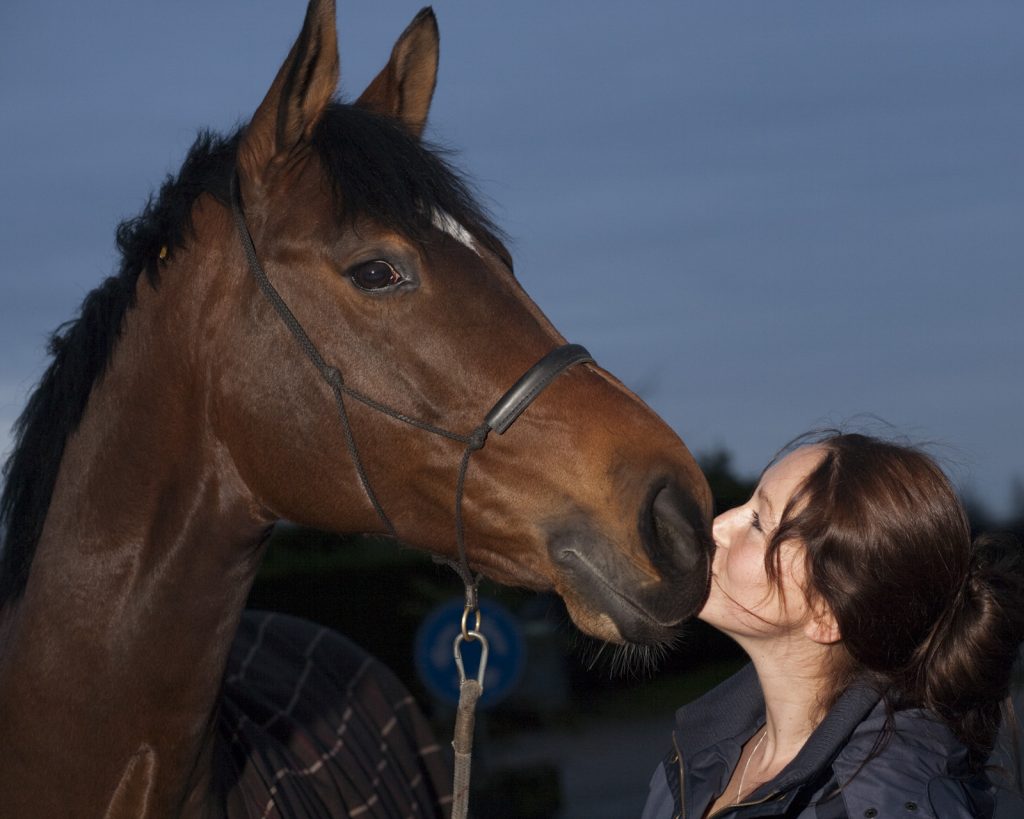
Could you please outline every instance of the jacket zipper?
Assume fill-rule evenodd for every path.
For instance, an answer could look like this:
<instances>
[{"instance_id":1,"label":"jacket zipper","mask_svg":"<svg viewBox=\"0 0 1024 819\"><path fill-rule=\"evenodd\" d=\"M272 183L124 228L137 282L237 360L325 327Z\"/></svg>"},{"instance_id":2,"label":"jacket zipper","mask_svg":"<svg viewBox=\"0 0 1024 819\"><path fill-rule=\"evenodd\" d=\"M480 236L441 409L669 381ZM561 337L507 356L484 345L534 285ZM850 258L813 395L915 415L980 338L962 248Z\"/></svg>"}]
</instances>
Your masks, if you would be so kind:
<instances>
[{"instance_id":1,"label":"jacket zipper","mask_svg":"<svg viewBox=\"0 0 1024 819\"><path fill-rule=\"evenodd\" d=\"M678 747L675 731L672 731L672 740L679 772L680 788L680 819L685 819L686 815L685 790L685 770L681 753ZM758 805L776 798L781 792L772 792L759 800L733 804L721 809L707 818L711 819L723 815L730 810Z\"/></svg>"},{"instance_id":2,"label":"jacket zipper","mask_svg":"<svg viewBox=\"0 0 1024 819\"><path fill-rule=\"evenodd\" d=\"M685 771L682 756L678 747L675 730L672 731L672 740L679 772L680 796L680 806L679 819L683 819L686 815L685 794Z\"/></svg>"},{"instance_id":3,"label":"jacket zipper","mask_svg":"<svg viewBox=\"0 0 1024 819\"><path fill-rule=\"evenodd\" d=\"M737 803L733 804L721 809L707 818L713 819L726 813L731 810L752 806L759 805L776 798L781 793L777 792L772 792L765 797L759 800L749 802Z\"/></svg>"}]
</instances>

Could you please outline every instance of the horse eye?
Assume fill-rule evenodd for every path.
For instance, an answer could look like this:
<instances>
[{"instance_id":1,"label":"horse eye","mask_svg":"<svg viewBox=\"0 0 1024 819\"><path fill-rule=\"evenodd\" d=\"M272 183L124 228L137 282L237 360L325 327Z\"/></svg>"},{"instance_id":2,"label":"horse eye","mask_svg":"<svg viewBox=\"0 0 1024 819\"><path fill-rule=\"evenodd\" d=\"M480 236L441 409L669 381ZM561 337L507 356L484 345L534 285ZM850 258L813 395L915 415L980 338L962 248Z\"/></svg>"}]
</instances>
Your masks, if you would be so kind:
<instances>
[{"instance_id":1,"label":"horse eye","mask_svg":"<svg viewBox=\"0 0 1024 819\"><path fill-rule=\"evenodd\" d=\"M348 274L356 286L367 291L375 291L394 286L405 280L403 276L389 263L383 260L372 260L358 265L351 269Z\"/></svg>"}]
</instances>

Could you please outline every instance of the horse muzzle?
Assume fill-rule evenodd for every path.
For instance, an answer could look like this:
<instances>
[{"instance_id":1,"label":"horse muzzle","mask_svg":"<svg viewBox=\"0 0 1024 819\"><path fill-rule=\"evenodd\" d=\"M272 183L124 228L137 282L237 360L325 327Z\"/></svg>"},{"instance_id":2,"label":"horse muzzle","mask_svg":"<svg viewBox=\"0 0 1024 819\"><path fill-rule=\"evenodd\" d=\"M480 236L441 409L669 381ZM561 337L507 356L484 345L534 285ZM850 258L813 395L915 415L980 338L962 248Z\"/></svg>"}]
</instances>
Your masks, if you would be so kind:
<instances>
[{"instance_id":1,"label":"horse muzzle","mask_svg":"<svg viewBox=\"0 0 1024 819\"><path fill-rule=\"evenodd\" d=\"M672 480L654 482L643 501L637 519L637 535L642 554L632 560L590 521L580 516L550 529L547 549L560 577L556 585L578 627L593 636L611 641L641 644L662 643L671 640L680 624L700 611L708 595L714 546L700 507Z\"/></svg>"}]
</instances>

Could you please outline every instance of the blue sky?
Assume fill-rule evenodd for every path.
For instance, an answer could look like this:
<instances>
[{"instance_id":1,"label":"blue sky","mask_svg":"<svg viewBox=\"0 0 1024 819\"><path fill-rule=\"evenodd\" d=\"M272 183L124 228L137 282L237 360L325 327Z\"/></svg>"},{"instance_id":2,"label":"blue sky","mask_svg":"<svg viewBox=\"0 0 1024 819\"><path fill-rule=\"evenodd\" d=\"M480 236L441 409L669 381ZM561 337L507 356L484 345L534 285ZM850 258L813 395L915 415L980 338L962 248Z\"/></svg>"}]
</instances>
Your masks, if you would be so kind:
<instances>
[{"instance_id":1,"label":"blue sky","mask_svg":"<svg viewBox=\"0 0 1024 819\"><path fill-rule=\"evenodd\" d=\"M754 474L782 442L808 428L871 412L915 439L935 441L959 483L999 513L1009 509L1011 479L1023 477L1024 207L1024 5L1016 2L649 2L439 2L441 69L428 136L460 151L458 159L512 237L518 275L556 324L648 400L697 452L729 447L740 469ZM136 213L166 172L176 170L199 126L229 129L253 112L302 23L301 0L49 3L8 0L0 8L0 345L0 446L44 364L44 338L114 266L113 233L117 220ZM343 92L355 97L372 77L420 3L357 1L339 7Z\"/></svg>"}]
</instances>

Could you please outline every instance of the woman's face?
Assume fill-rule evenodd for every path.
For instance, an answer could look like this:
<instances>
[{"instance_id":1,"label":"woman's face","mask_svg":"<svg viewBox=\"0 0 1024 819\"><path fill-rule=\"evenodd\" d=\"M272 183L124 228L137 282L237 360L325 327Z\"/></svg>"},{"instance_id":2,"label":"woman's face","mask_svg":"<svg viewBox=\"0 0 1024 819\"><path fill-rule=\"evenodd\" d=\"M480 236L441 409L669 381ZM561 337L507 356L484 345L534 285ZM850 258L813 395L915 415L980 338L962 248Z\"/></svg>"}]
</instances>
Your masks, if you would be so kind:
<instances>
[{"instance_id":1,"label":"woman's face","mask_svg":"<svg viewBox=\"0 0 1024 819\"><path fill-rule=\"evenodd\" d=\"M716 546L710 595L698 618L735 638L764 638L801 630L808 620L808 607L804 592L804 552L799 543L784 543L780 551L780 580L784 595L780 595L777 587L767 576L765 566L766 546L789 499L824 455L820 447L808 446L792 452L765 472L754 494L746 504L723 513L714 520L713 533Z\"/></svg>"}]
</instances>

